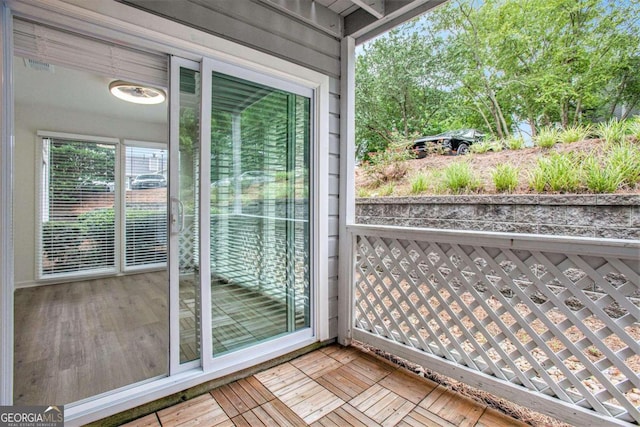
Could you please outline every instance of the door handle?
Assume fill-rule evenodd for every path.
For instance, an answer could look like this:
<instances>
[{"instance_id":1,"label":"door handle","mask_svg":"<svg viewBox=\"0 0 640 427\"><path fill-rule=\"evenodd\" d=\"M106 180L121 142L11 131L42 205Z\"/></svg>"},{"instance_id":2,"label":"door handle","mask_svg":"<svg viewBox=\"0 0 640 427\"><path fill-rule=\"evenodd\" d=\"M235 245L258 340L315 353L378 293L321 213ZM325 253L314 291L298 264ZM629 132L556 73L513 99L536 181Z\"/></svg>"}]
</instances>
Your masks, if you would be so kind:
<instances>
[{"instance_id":1,"label":"door handle","mask_svg":"<svg viewBox=\"0 0 640 427\"><path fill-rule=\"evenodd\" d=\"M171 198L171 234L178 234L184 231L185 226L184 211L184 205L179 199L175 198Z\"/></svg>"}]
</instances>

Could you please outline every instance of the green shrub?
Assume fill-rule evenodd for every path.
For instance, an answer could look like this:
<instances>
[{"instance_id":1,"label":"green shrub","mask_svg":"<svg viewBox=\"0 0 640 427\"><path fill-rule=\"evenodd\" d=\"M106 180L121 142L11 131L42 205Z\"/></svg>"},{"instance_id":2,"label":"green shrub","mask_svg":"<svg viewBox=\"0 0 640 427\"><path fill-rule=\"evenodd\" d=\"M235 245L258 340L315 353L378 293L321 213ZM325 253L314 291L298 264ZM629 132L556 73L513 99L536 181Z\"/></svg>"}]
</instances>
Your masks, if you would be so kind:
<instances>
[{"instance_id":1,"label":"green shrub","mask_svg":"<svg viewBox=\"0 0 640 427\"><path fill-rule=\"evenodd\" d=\"M486 153L492 149L492 142L490 141L483 141L476 143L472 144L469 148L469 152L477 154L482 154Z\"/></svg>"},{"instance_id":2,"label":"green shrub","mask_svg":"<svg viewBox=\"0 0 640 427\"><path fill-rule=\"evenodd\" d=\"M114 255L115 253L115 216L113 208L102 208L89 211L79 215L78 220L84 229L87 230L87 234L92 236L99 235L101 238L91 241L86 254L87 261L86 262L88 267L92 264L99 265L104 265L105 261L108 265L112 265L115 261Z\"/></svg>"},{"instance_id":3,"label":"green shrub","mask_svg":"<svg viewBox=\"0 0 640 427\"><path fill-rule=\"evenodd\" d=\"M285 171L277 171L274 175L275 182L276 181L286 181L288 180L290 176L289 172Z\"/></svg>"},{"instance_id":4,"label":"green shrub","mask_svg":"<svg viewBox=\"0 0 640 427\"><path fill-rule=\"evenodd\" d=\"M615 118L605 122L597 124L595 134L602 139L608 144L612 144L621 143L625 140L628 129L628 124L624 121L619 121Z\"/></svg>"},{"instance_id":5,"label":"green shrub","mask_svg":"<svg viewBox=\"0 0 640 427\"><path fill-rule=\"evenodd\" d=\"M166 262L167 228L167 216L164 209L148 209L144 207L140 208L127 209L125 221L126 236L125 249L127 262L131 264L141 262ZM115 215L113 207L93 210L82 214L78 217L78 222L84 229L85 236L99 235L101 238L90 242L84 256L85 260L85 267L95 264L103 265L105 261L109 263L113 262L115 251Z\"/></svg>"},{"instance_id":6,"label":"green shrub","mask_svg":"<svg viewBox=\"0 0 640 427\"><path fill-rule=\"evenodd\" d=\"M357 189L357 197L362 198L366 198L371 197L371 193L370 190L361 187Z\"/></svg>"},{"instance_id":7,"label":"green shrub","mask_svg":"<svg viewBox=\"0 0 640 427\"><path fill-rule=\"evenodd\" d=\"M529 188L534 191L538 193L543 193L547 185L547 179L545 175L543 170L539 168L536 168L529 173Z\"/></svg>"},{"instance_id":8,"label":"green shrub","mask_svg":"<svg viewBox=\"0 0 640 427\"><path fill-rule=\"evenodd\" d=\"M469 149L471 153L482 154L486 153L490 151L499 152L503 150L505 146L504 142L500 140L493 141L484 141L476 143L471 145Z\"/></svg>"},{"instance_id":9,"label":"green shrub","mask_svg":"<svg viewBox=\"0 0 640 427\"><path fill-rule=\"evenodd\" d=\"M519 150L523 148L524 148L525 144L524 138L520 137L510 136L505 142L506 147L511 150Z\"/></svg>"},{"instance_id":10,"label":"green shrub","mask_svg":"<svg viewBox=\"0 0 640 427\"><path fill-rule=\"evenodd\" d=\"M167 229L167 216L165 210L141 209L128 209L126 212L126 259L128 264L141 263L157 263L166 261Z\"/></svg>"},{"instance_id":11,"label":"green shrub","mask_svg":"<svg viewBox=\"0 0 640 427\"><path fill-rule=\"evenodd\" d=\"M585 126L577 125L575 126L570 126L560 132L558 136L560 143L572 143L586 139L591 133L591 126Z\"/></svg>"},{"instance_id":12,"label":"green shrub","mask_svg":"<svg viewBox=\"0 0 640 427\"><path fill-rule=\"evenodd\" d=\"M640 146L629 141L627 141L611 147L607 157L607 161L610 166L619 172L623 179L623 183L630 187L635 187L640 181Z\"/></svg>"},{"instance_id":13,"label":"green shrub","mask_svg":"<svg viewBox=\"0 0 640 427\"><path fill-rule=\"evenodd\" d=\"M47 262L43 264L43 273L48 274L76 271L80 268L82 261L80 248L85 238L84 228L74 221L47 221L42 224L42 250Z\"/></svg>"},{"instance_id":14,"label":"green shrub","mask_svg":"<svg viewBox=\"0 0 640 427\"><path fill-rule=\"evenodd\" d=\"M554 146L559 140L559 133L556 129L548 127L544 127L538 131L538 133L534 140L535 145L544 148L550 148Z\"/></svg>"},{"instance_id":15,"label":"green shrub","mask_svg":"<svg viewBox=\"0 0 640 427\"><path fill-rule=\"evenodd\" d=\"M531 171L529 179L529 187L538 192L575 192L580 187L580 175L577 167L570 154L565 154L551 153L549 156L538 159L536 167Z\"/></svg>"},{"instance_id":16,"label":"green shrub","mask_svg":"<svg viewBox=\"0 0 640 427\"><path fill-rule=\"evenodd\" d=\"M471 169L470 165L466 162L457 162L451 164L442 170L439 186L441 190L448 191L454 194L477 191L481 188L481 184Z\"/></svg>"},{"instance_id":17,"label":"green shrub","mask_svg":"<svg viewBox=\"0 0 640 427\"><path fill-rule=\"evenodd\" d=\"M582 168L582 172L585 186L592 192L597 193L614 193L619 187L623 181L623 177L620 170L609 161L602 165L594 155L590 155L581 162Z\"/></svg>"},{"instance_id":18,"label":"green shrub","mask_svg":"<svg viewBox=\"0 0 640 427\"><path fill-rule=\"evenodd\" d=\"M424 192L428 189L428 181L427 176L423 173L418 173L411 181L411 193L418 194Z\"/></svg>"},{"instance_id":19,"label":"green shrub","mask_svg":"<svg viewBox=\"0 0 640 427\"><path fill-rule=\"evenodd\" d=\"M398 180L402 178L408 173L409 165L405 161L415 158L415 154L411 149L414 139L408 140L397 134L394 134L393 141L384 151L374 153L370 153L370 160L362 165L363 171L373 182L376 185Z\"/></svg>"},{"instance_id":20,"label":"green shrub","mask_svg":"<svg viewBox=\"0 0 640 427\"><path fill-rule=\"evenodd\" d=\"M493 170L491 176L497 191L500 192L512 192L517 188L518 184L518 180L519 172L517 168L509 164L500 164Z\"/></svg>"},{"instance_id":21,"label":"green shrub","mask_svg":"<svg viewBox=\"0 0 640 427\"><path fill-rule=\"evenodd\" d=\"M491 151L498 152L503 151L505 148L505 142L502 140L495 140L497 141L493 141L490 143L490 147Z\"/></svg>"},{"instance_id":22,"label":"green shrub","mask_svg":"<svg viewBox=\"0 0 640 427\"><path fill-rule=\"evenodd\" d=\"M630 135L638 142L640 142L640 116L636 116L631 120L629 121L628 126L628 130Z\"/></svg>"},{"instance_id":23,"label":"green shrub","mask_svg":"<svg viewBox=\"0 0 640 427\"><path fill-rule=\"evenodd\" d=\"M392 184L387 184L382 186L379 189L379 195L384 197L385 196L391 196L394 192L396 187Z\"/></svg>"}]
</instances>

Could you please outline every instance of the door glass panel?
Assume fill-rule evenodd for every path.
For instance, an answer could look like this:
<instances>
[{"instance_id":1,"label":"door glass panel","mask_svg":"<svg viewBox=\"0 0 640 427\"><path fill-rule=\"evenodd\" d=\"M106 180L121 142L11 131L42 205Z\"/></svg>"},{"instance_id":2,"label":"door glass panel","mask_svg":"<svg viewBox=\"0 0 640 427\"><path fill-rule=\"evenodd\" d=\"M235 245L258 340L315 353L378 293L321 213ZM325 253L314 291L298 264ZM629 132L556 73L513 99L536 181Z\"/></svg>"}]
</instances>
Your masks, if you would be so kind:
<instances>
[{"instance_id":1,"label":"door glass panel","mask_svg":"<svg viewBox=\"0 0 640 427\"><path fill-rule=\"evenodd\" d=\"M199 233L198 203L199 195L199 142L200 72L180 67L180 99L178 168L179 172L178 197L179 201L179 234L178 238L179 252L179 306L180 364L200 358L200 319Z\"/></svg>"},{"instance_id":2,"label":"door glass panel","mask_svg":"<svg viewBox=\"0 0 640 427\"><path fill-rule=\"evenodd\" d=\"M100 73L79 70L61 63L47 64L33 58L14 56L15 156L12 160L15 181L13 222L15 259L13 280L17 285L14 294L14 332L13 403L17 405L71 404L169 374L169 291L166 267L160 263L133 274L123 274L121 259L134 260L149 259L139 242L157 240L157 230L166 229L166 215L151 226L139 216L125 218L123 197L125 188L122 138L143 141L165 141L167 131L167 103L141 106L127 103L112 96L107 89L108 82L116 79L108 69ZM136 229L136 253L124 248L122 234ZM164 256L162 249L154 245L154 261ZM166 205L166 196L159 196L160 203ZM40 70L33 67L32 60L40 64Z\"/></svg>"},{"instance_id":3,"label":"door glass panel","mask_svg":"<svg viewBox=\"0 0 640 427\"><path fill-rule=\"evenodd\" d=\"M309 303L309 189L310 99L302 96L213 72L212 85L211 149L211 247L213 352L216 356L305 328L310 326Z\"/></svg>"}]
</instances>

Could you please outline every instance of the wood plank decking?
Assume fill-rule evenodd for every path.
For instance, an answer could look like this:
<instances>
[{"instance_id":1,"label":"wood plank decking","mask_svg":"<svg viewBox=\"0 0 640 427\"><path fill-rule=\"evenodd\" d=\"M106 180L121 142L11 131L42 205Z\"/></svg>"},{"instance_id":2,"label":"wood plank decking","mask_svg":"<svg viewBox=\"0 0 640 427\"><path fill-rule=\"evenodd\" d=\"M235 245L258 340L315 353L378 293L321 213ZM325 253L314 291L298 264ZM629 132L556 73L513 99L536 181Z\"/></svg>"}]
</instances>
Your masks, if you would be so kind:
<instances>
[{"instance_id":1,"label":"wood plank decking","mask_svg":"<svg viewBox=\"0 0 640 427\"><path fill-rule=\"evenodd\" d=\"M332 345L252 376L218 388L209 393L141 418L126 425L130 427L165 426L300 426L304 425L321 426L486 426L497 427L526 425L396 366L356 349Z\"/></svg>"}]
</instances>

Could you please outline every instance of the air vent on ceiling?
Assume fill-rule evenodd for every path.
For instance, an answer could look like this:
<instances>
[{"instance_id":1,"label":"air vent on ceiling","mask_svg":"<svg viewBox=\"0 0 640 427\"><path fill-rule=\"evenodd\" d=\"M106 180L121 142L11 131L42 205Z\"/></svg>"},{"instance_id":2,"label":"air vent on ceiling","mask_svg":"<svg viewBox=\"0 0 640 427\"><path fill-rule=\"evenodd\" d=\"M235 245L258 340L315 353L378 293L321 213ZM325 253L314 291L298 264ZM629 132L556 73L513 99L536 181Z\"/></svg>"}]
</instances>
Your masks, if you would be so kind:
<instances>
[{"instance_id":1,"label":"air vent on ceiling","mask_svg":"<svg viewBox=\"0 0 640 427\"><path fill-rule=\"evenodd\" d=\"M33 70L54 73L54 66L51 64L47 63L37 60L28 58L24 58L24 62L26 67Z\"/></svg>"}]
</instances>

